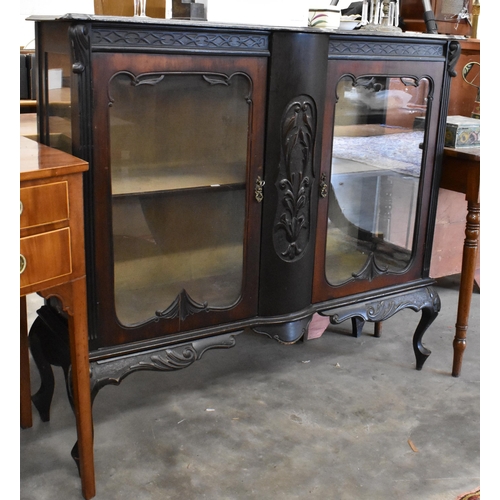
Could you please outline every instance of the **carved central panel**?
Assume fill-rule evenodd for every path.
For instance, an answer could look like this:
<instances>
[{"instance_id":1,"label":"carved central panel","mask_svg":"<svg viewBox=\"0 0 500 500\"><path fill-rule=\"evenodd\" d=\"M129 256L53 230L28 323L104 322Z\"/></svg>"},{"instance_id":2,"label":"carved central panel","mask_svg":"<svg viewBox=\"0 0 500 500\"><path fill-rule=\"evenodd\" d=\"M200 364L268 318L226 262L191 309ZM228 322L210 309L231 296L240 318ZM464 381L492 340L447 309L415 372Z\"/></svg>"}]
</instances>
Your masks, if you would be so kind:
<instances>
[{"instance_id":1,"label":"carved central panel","mask_svg":"<svg viewBox=\"0 0 500 500\"><path fill-rule=\"evenodd\" d=\"M314 102L309 96L301 95L289 102L282 117L280 135L281 151L276 184L278 195L277 211L274 226L273 239L275 251L281 259L291 262L298 260L302 257L310 239L311 197L311 190L313 186L313 156L316 132L316 107Z\"/></svg>"}]
</instances>

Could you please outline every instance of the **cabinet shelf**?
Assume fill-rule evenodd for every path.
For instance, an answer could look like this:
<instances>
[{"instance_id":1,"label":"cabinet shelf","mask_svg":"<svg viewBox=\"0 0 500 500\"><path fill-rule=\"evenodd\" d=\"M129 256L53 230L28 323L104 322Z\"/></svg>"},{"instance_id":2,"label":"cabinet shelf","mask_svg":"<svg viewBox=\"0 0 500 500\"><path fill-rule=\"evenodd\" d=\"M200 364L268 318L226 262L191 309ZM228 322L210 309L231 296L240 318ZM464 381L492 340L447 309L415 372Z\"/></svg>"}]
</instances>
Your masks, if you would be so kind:
<instances>
[{"instance_id":1,"label":"cabinet shelf","mask_svg":"<svg viewBox=\"0 0 500 500\"><path fill-rule=\"evenodd\" d=\"M152 194L163 192L183 191L204 189L208 190L216 188L229 189L245 189L245 166L237 165L225 166L219 166L160 167L154 166L140 168L123 166L114 169L112 177L112 192L113 196Z\"/></svg>"}]
</instances>

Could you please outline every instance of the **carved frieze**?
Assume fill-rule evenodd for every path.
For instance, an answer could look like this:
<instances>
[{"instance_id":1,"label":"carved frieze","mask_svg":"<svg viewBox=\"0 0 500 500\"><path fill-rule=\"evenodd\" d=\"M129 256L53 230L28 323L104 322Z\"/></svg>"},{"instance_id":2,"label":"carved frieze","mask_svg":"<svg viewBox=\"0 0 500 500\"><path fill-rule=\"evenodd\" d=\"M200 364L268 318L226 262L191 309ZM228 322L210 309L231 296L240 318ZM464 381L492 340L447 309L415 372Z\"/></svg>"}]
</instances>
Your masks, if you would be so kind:
<instances>
[{"instance_id":1,"label":"carved frieze","mask_svg":"<svg viewBox=\"0 0 500 500\"><path fill-rule=\"evenodd\" d=\"M126 28L114 27L112 28L96 28L92 30L92 45L97 49L137 48L142 50L146 49L201 50L259 53L268 54L268 35L260 33L241 33L218 31L219 32L181 31L173 31L157 29L147 30L143 28Z\"/></svg>"},{"instance_id":2,"label":"carved frieze","mask_svg":"<svg viewBox=\"0 0 500 500\"><path fill-rule=\"evenodd\" d=\"M359 55L382 56L389 57L394 56L417 57L443 57L443 48L441 45L429 44L417 44L390 42L378 42L372 39L368 41L352 41L330 40L329 45L329 56L350 55Z\"/></svg>"}]
</instances>

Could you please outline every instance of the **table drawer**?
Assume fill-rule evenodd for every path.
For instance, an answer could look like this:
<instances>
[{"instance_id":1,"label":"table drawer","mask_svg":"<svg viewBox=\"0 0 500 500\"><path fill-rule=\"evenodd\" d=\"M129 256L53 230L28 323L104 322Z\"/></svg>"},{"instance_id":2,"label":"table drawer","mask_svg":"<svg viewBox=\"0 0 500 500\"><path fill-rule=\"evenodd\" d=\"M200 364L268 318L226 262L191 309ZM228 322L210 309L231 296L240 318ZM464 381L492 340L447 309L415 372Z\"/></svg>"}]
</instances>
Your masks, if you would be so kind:
<instances>
[{"instance_id":1,"label":"table drawer","mask_svg":"<svg viewBox=\"0 0 500 500\"><path fill-rule=\"evenodd\" d=\"M52 279L69 275L72 271L71 253L70 228L64 228L58 230L27 237L20 239L21 266L20 283L21 288L30 285L41 283Z\"/></svg>"},{"instance_id":2,"label":"table drawer","mask_svg":"<svg viewBox=\"0 0 500 500\"><path fill-rule=\"evenodd\" d=\"M66 181L50 183L29 187L20 188L21 205L20 222L21 229L56 222L67 220L69 218L68 185Z\"/></svg>"}]
</instances>

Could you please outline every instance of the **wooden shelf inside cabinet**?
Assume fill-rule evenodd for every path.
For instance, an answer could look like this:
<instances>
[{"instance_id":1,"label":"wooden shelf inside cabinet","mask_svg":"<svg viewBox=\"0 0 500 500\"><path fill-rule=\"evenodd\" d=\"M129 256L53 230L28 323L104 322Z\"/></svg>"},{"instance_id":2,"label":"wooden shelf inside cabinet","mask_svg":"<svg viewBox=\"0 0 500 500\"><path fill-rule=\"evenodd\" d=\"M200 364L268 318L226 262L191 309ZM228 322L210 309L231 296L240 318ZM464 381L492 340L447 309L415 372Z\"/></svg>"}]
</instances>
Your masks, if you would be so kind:
<instances>
[{"instance_id":1,"label":"wooden shelf inside cabinet","mask_svg":"<svg viewBox=\"0 0 500 500\"><path fill-rule=\"evenodd\" d=\"M21 309L20 328L21 406L21 428L32 427L28 344L25 295L36 292L46 298L53 296L58 297L69 317L71 359L73 378L73 395L78 437L78 457L83 495L88 499L95 495L88 349L87 308L84 241L82 175L88 168L88 162L20 136L20 252L21 256L20 283Z\"/></svg>"},{"instance_id":2,"label":"wooden shelf inside cabinet","mask_svg":"<svg viewBox=\"0 0 500 500\"><path fill-rule=\"evenodd\" d=\"M146 166L142 168L122 166L117 168L113 171L112 184L112 195L134 195L153 194L161 192L187 191L203 189L224 188L240 189L245 187L245 168L238 165L225 166L165 167Z\"/></svg>"}]
</instances>

